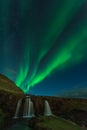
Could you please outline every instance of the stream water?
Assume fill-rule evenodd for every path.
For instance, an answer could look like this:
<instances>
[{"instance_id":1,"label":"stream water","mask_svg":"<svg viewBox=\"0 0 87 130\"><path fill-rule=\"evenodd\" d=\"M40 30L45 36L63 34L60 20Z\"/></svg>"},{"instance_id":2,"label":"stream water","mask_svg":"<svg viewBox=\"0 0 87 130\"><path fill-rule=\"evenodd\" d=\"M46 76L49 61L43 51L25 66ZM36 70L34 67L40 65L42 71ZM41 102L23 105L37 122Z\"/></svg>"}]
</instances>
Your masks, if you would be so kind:
<instances>
[{"instance_id":1,"label":"stream water","mask_svg":"<svg viewBox=\"0 0 87 130\"><path fill-rule=\"evenodd\" d=\"M7 129L8 130L31 130L28 126L21 124L18 123L14 125Z\"/></svg>"},{"instance_id":2,"label":"stream water","mask_svg":"<svg viewBox=\"0 0 87 130\"><path fill-rule=\"evenodd\" d=\"M31 130L33 129L29 128L28 124L24 121L25 122L21 121L23 122L17 122L13 125L6 129L7 130Z\"/></svg>"}]
</instances>

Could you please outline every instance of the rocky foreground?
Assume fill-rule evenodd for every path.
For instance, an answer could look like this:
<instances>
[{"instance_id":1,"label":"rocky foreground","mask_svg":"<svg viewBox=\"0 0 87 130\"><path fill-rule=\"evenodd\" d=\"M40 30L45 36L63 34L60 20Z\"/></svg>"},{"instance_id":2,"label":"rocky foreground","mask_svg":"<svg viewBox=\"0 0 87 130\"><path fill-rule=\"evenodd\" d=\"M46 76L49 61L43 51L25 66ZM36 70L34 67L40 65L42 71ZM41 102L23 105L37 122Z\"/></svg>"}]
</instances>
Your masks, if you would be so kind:
<instances>
[{"instance_id":1,"label":"rocky foreground","mask_svg":"<svg viewBox=\"0 0 87 130\"><path fill-rule=\"evenodd\" d=\"M67 98L51 97L38 96L30 95L31 99L32 100L34 104L34 108L35 114L37 118L33 119L29 121L29 126L33 127L36 122L37 124L38 118L39 116L43 116L44 114L44 105L46 99L49 103L52 111L54 115L58 116L58 117L66 119L75 123L82 127L87 127L87 99L71 99ZM24 95L24 93L10 80L6 77L2 75L0 75L0 125L1 123L0 128L1 130L1 127L7 127L14 123L16 121L12 120L16 109L17 103L19 99L23 99L23 102L20 111L19 116L21 117L23 115L24 105L24 100L26 95Z\"/></svg>"}]
</instances>

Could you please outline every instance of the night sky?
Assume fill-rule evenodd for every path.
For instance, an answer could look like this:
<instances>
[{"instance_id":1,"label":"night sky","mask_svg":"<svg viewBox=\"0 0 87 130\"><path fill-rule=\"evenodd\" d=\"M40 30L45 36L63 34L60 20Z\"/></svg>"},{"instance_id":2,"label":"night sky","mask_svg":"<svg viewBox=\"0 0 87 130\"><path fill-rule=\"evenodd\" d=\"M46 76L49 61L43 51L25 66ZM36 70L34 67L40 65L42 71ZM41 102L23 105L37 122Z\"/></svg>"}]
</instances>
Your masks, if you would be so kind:
<instances>
[{"instance_id":1,"label":"night sky","mask_svg":"<svg viewBox=\"0 0 87 130\"><path fill-rule=\"evenodd\" d=\"M0 0L0 73L5 75L16 83L16 85L20 87L24 92L37 95L59 96L72 97L76 97L87 98L87 0Z\"/></svg>"}]
</instances>

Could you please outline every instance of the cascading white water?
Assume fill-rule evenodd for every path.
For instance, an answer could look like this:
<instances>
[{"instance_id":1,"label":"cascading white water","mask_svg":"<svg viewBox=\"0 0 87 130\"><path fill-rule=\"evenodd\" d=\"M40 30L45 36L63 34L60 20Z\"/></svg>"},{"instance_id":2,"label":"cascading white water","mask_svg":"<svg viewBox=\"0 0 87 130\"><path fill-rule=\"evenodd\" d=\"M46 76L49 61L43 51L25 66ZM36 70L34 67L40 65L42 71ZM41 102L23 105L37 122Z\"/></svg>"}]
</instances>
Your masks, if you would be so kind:
<instances>
[{"instance_id":1,"label":"cascading white water","mask_svg":"<svg viewBox=\"0 0 87 130\"><path fill-rule=\"evenodd\" d=\"M29 99L30 98L26 97L24 105L24 109L23 116L24 117L28 115L28 109L29 103Z\"/></svg>"},{"instance_id":2,"label":"cascading white water","mask_svg":"<svg viewBox=\"0 0 87 130\"><path fill-rule=\"evenodd\" d=\"M14 119L18 118L18 116L19 110L22 102L22 98L21 100L20 98L17 104L16 111L14 117Z\"/></svg>"},{"instance_id":3,"label":"cascading white water","mask_svg":"<svg viewBox=\"0 0 87 130\"><path fill-rule=\"evenodd\" d=\"M30 101L29 104L28 117L34 117L35 116L34 113L34 106L32 101Z\"/></svg>"},{"instance_id":4,"label":"cascading white water","mask_svg":"<svg viewBox=\"0 0 87 130\"><path fill-rule=\"evenodd\" d=\"M23 118L31 118L35 116L34 113L34 107L33 103L30 98L29 96L26 96L24 107Z\"/></svg>"},{"instance_id":5,"label":"cascading white water","mask_svg":"<svg viewBox=\"0 0 87 130\"><path fill-rule=\"evenodd\" d=\"M45 116L49 116L53 115L49 104L47 100L45 100L45 109L44 114Z\"/></svg>"}]
</instances>

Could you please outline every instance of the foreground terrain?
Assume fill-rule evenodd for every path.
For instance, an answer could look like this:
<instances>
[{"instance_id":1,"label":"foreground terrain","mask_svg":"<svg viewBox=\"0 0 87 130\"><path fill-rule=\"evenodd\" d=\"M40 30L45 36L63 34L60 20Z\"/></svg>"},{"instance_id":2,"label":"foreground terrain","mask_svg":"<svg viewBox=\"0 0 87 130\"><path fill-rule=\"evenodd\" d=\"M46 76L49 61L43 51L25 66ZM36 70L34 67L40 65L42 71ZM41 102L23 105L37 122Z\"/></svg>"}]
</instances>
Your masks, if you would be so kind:
<instances>
[{"instance_id":1,"label":"foreground terrain","mask_svg":"<svg viewBox=\"0 0 87 130\"><path fill-rule=\"evenodd\" d=\"M39 117L39 119L37 120L39 120L36 125L36 128L39 130L87 130L85 128L81 128L81 127L73 123L58 117Z\"/></svg>"},{"instance_id":2,"label":"foreground terrain","mask_svg":"<svg viewBox=\"0 0 87 130\"><path fill-rule=\"evenodd\" d=\"M65 98L41 96L29 95L34 105L34 110L36 118L34 124L32 123L32 119L29 123L29 124L33 128L32 124L36 126L34 127L38 129L37 130L74 130L84 130L84 128L80 128L82 127L86 127L87 129L87 99L79 99ZM18 116L21 117L23 116L24 106L24 100L26 96L13 82L3 75L0 74L0 129L2 130L3 127L8 127L12 125L14 125L14 121L12 120L15 112L18 101L18 100L23 99L22 106L21 104L20 110ZM58 117L52 118L54 117L44 117L44 111L45 101L47 100L51 108L53 114L57 116ZM70 123L72 122L76 123L74 124ZM68 120L70 121L65 121ZM77 124L79 125L74 125ZM81 127L79 127L80 125Z\"/></svg>"}]
</instances>

